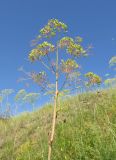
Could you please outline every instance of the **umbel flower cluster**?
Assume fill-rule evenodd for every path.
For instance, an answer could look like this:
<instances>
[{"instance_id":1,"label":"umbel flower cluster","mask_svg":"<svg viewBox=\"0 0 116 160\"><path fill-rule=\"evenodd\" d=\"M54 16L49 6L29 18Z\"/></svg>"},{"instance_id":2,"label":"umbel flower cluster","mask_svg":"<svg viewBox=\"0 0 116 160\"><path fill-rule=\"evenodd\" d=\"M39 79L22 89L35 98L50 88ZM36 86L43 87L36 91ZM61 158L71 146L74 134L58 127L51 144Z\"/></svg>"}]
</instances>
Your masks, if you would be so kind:
<instances>
[{"instance_id":1,"label":"umbel flower cluster","mask_svg":"<svg viewBox=\"0 0 116 160\"><path fill-rule=\"evenodd\" d=\"M45 56L52 52L54 52L58 49L57 48L65 49L67 53L68 53L76 57L82 56L86 56L87 54L87 50L84 49L81 44L82 40L82 38L81 37L77 37L74 39L70 37L63 37L58 41L56 46L46 41L40 44L36 44L35 48L31 50L30 55L29 53L29 58L31 62L35 62L33 61L38 60L43 56ZM43 26L45 27L40 30L39 38L49 38L56 35L57 32L66 31L67 29L67 25L61 22L56 19L52 19L48 21L47 25Z\"/></svg>"},{"instance_id":2,"label":"umbel flower cluster","mask_svg":"<svg viewBox=\"0 0 116 160\"><path fill-rule=\"evenodd\" d=\"M44 86L47 82L47 76L45 72L43 71L38 73L32 72L31 73L31 77L35 83L36 83L41 86L44 84Z\"/></svg>"},{"instance_id":3,"label":"umbel flower cluster","mask_svg":"<svg viewBox=\"0 0 116 160\"><path fill-rule=\"evenodd\" d=\"M61 22L56 19L53 19L49 20L47 25L43 26L45 27L41 29L40 32L39 38L44 37L49 38L56 35L57 31L60 32L60 31L64 31L64 33L67 29L67 25Z\"/></svg>"},{"instance_id":4,"label":"umbel flower cluster","mask_svg":"<svg viewBox=\"0 0 116 160\"><path fill-rule=\"evenodd\" d=\"M45 41L44 42L36 46L36 48L31 51L29 55L29 58L31 62L32 62L38 59L42 56L44 56L50 52L54 52L55 48L55 46L50 43L49 43Z\"/></svg>"},{"instance_id":5,"label":"umbel flower cluster","mask_svg":"<svg viewBox=\"0 0 116 160\"><path fill-rule=\"evenodd\" d=\"M93 85L95 84L100 85L102 80L101 79L100 77L92 72L89 72L85 74L85 78L86 76L89 80L89 82L87 84L88 86Z\"/></svg>"},{"instance_id":6,"label":"umbel flower cluster","mask_svg":"<svg viewBox=\"0 0 116 160\"><path fill-rule=\"evenodd\" d=\"M79 67L75 60L69 59L65 61L63 59L61 62L61 71L65 73L71 73L72 72Z\"/></svg>"},{"instance_id":7,"label":"umbel flower cluster","mask_svg":"<svg viewBox=\"0 0 116 160\"><path fill-rule=\"evenodd\" d=\"M77 43L71 38L69 37L63 37L60 41L59 45L60 45L61 48L66 48L66 51L72 55L77 56L75 57L82 55L87 55L87 53L86 52L80 44L78 40Z\"/></svg>"},{"instance_id":8,"label":"umbel flower cluster","mask_svg":"<svg viewBox=\"0 0 116 160\"><path fill-rule=\"evenodd\" d=\"M80 55L86 56L87 54L86 50L83 49L83 48L79 43L75 43L73 39L69 37L63 37L59 42L58 47L61 48L66 48L67 53L69 53L74 56L77 57L82 56ZM29 55L29 58L31 62L36 61L34 60L39 60L39 58L41 58L43 56L47 55L47 54L55 51L56 49L56 48L53 44L49 43L46 41L44 41L44 42L36 46L36 48L32 49Z\"/></svg>"}]
</instances>

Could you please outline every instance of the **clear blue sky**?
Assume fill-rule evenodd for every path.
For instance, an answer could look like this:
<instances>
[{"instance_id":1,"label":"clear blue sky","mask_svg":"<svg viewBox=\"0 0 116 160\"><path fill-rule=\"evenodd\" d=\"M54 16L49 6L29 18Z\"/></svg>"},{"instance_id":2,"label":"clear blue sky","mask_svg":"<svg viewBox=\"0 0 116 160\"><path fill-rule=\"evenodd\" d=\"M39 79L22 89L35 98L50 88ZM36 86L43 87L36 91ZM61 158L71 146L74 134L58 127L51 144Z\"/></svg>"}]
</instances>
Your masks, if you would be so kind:
<instances>
[{"instance_id":1,"label":"clear blue sky","mask_svg":"<svg viewBox=\"0 0 116 160\"><path fill-rule=\"evenodd\" d=\"M21 76L17 70L22 64L27 70L31 70L32 66L27 61L28 53L31 49L30 45L30 41L37 35L39 30L47 23L48 19L52 18L56 18L64 22L68 25L70 34L73 36L79 35L84 38L85 45L89 44L93 45L92 55L90 57L80 60L80 63L83 67L84 72L92 71L102 76L106 73L110 73L112 75L113 73L111 69L109 69L108 64L109 59L116 54L116 0L19 0L1 0L0 3L0 89L7 88L12 88L16 90L23 88L23 84L17 83L17 79ZM37 86L34 86L34 91L38 90Z\"/></svg>"}]
</instances>

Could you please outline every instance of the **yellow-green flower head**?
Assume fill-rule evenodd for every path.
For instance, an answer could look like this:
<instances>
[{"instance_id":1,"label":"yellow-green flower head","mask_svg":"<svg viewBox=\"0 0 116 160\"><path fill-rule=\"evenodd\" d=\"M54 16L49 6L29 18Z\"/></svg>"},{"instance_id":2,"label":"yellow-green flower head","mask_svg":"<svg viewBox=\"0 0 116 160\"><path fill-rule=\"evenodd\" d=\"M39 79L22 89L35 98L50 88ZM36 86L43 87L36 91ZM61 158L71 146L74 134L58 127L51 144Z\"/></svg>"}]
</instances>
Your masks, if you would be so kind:
<instances>
[{"instance_id":1,"label":"yellow-green flower head","mask_svg":"<svg viewBox=\"0 0 116 160\"><path fill-rule=\"evenodd\" d=\"M71 59L69 59L65 61L63 59L61 63L61 68L62 72L69 73L73 71L79 67L80 66L76 63L77 62Z\"/></svg>"},{"instance_id":2,"label":"yellow-green flower head","mask_svg":"<svg viewBox=\"0 0 116 160\"><path fill-rule=\"evenodd\" d=\"M54 52L55 48L53 44L52 46L52 44L45 41L41 44L37 45L38 46L34 49L32 49L29 55L29 58L31 62L32 62L38 59L42 56L44 56L49 53L52 52Z\"/></svg>"},{"instance_id":3,"label":"yellow-green flower head","mask_svg":"<svg viewBox=\"0 0 116 160\"><path fill-rule=\"evenodd\" d=\"M102 80L100 77L100 76L97 75L92 72L89 72L84 75L89 79L89 82L88 82L90 85L95 84L99 84L97 85L101 84Z\"/></svg>"},{"instance_id":4,"label":"yellow-green flower head","mask_svg":"<svg viewBox=\"0 0 116 160\"><path fill-rule=\"evenodd\" d=\"M69 54L70 52L70 54L78 57L79 56L87 54L86 53L86 52L83 48L79 43L75 43L75 41L70 37L64 37L60 40L59 44L60 48L64 48L64 46Z\"/></svg>"},{"instance_id":5,"label":"yellow-green flower head","mask_svg":"<svg viewBox=\"0 0 116 160\"><path fill-rule=\"evenodd\" d=\"M51 19L47 22L49 23L43 27L40 31L40 35L47 38L54 36L55 36L57 31L59 32L62 31L66 31L67 29L67 25L63 23L56 19Z\"/></svg>"}]
</instances>

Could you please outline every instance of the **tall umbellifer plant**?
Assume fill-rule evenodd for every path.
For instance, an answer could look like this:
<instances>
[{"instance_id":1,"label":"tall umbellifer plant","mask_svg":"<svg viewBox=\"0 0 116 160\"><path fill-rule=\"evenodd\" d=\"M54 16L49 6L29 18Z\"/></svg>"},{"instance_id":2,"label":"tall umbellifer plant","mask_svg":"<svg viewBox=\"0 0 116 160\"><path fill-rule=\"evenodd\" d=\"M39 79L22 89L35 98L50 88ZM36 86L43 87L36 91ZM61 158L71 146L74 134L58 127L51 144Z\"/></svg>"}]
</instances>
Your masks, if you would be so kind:
<instances>
[{"instance_id":1,"label":"tall umbellifer plant","mask_svg":"<svg viewBox=\"0 0 116 160\"><path fill-rule=\"evenodd\" d=\"M79 66L76 61L76 58L87 55L88 49L84 49L81 44L83 39L79 37L73 38L64 35L67 33L67 25L63 23L56 19L50 19L47 24L41 29L39 34L35 40L33 40L33 43L34 47L29 54L29 60L32 62L39 61L45 68L45 70L37 73L35 72L25 72L30 78L31 79L39 85L44 92L48 92L54 96L54 101L53 114L52 125L49 139L48 160L52 159L51 158L52 145L54 140L55 131L57 114L57 108L59 108L59 96L63 91L66 92L66 90L70 90L73 85L70 78L71 74L78 73L74 75L79 75L78 72ZM54 37L53 42L55 43L51 43L51 38ZM63 54L63 52L65 52L68 54ZM47 41L44 39L48 39ZM59 35L58 37L56 36Z\"/></svg>"}]
</instances>

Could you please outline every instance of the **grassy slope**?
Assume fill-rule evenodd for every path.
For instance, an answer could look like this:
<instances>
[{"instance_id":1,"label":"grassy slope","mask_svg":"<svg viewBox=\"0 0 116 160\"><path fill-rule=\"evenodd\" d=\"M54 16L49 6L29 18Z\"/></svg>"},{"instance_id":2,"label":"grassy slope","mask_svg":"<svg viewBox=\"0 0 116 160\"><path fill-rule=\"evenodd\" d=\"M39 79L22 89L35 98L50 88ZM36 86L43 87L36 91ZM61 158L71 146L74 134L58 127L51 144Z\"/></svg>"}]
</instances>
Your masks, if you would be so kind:
<instances>
[{"instance_id":1,"label":"grassy slope","mask_svg":"<svg viewBox=\"0 0 116 160\"><path fill-rule=\"evenodd\" d=\"M52 160L116 160L116 89L113 90L103 91L99 93L93 93L85 94L70 98L67 100L61 103L62 111L58 112L56 131L55 142L53 148ZM0 160L47 160L48 134L51 124L51 118L52 106L46 106L36 112L30 114L28 113L20 116L7 121L0 121Z\"/></svg>"}]
</instances>

